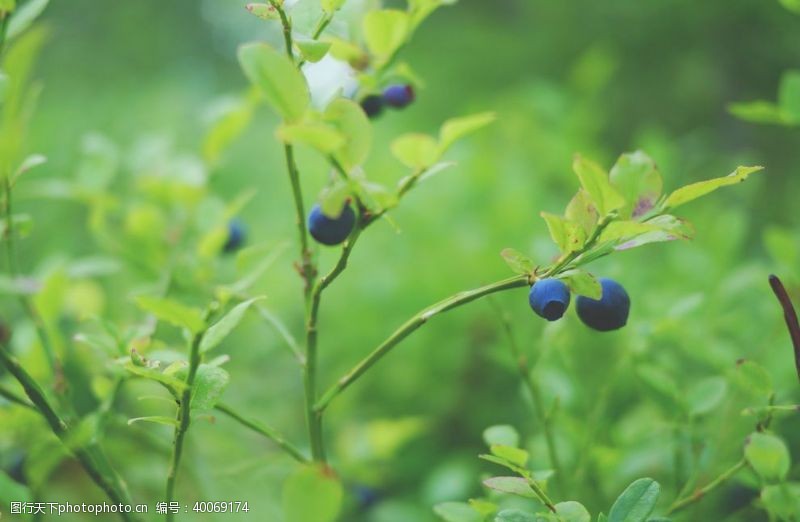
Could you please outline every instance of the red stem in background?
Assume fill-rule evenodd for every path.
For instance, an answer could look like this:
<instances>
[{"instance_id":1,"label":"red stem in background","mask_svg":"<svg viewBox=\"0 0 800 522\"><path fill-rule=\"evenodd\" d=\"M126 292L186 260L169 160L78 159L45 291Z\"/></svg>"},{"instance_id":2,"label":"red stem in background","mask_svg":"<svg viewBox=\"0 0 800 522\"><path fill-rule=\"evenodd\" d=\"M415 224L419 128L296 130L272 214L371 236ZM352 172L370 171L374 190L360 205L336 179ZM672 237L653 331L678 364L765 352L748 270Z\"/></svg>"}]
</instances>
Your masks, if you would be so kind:
<instances>
[{"instance_id":1,"label":"red stem in background","mask_svg":"<svg viewBox=\"0 0 800 522\"><path fill-rule=\"evenodd\" d=\"M770 285L778 300L783 308L785 321L793 344L795 363L799 380L800 378L800 324L793 304L781 280L776 275L770 275L769 278Z\"/></svg>"}]
</instances>

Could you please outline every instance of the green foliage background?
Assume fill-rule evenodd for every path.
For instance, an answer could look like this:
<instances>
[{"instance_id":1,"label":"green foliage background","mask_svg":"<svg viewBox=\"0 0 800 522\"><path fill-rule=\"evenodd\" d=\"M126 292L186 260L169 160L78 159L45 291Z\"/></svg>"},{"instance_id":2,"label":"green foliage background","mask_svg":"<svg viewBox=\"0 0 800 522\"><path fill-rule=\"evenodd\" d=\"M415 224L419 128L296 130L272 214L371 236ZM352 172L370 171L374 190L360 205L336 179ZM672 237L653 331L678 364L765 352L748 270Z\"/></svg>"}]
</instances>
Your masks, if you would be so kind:
<instances>
[{"instance_id":1,"label":"green foliage background","mask_svg":"<svg viewBox=\"0 0 800 522\"><path fill-rule=\"evenodd\" d=\"M634 477L651 476L662 482L665 506L693 471L703 484L736 461L755 418L739 415L748 402L730 381L739 358L753 359L770 370L781 404L800 403L800 391L780 310L766 283L768 273L779 273L798 297L800 248L798 128L753 125L730 116L725 106L738 101L774 97L782 72L797 66L800 19L775 1L690 2L685 0L462 1L427 20L404 55L426 83L413 107L386 115L375 123L376 146L366 167L371 178L393 184L405 171L388 153L388 139L405 131L434 132L447 116L497 110L498 122L458 145L450 154L459 166L422 184L392 215L402 231L381 222L364 235L346 273L329 290L321 313L320 364L323 389L421 307L457 291L502 278L508 270L498 253L510 245L546 264L555 255L538 211L560 212L577 185L569 165L577 151L609 167L620 152L643 148L659 163L667 189L728 173L741 164L764 164L766 171L734 190L722 191L683 211L699 232L691 244L659 244L599 261L591 271L623 282L634 303L627 329L604 335L587 330L570 310L565 320L548 325L531 314L524 289L498 295L494 302L511 315L518 343L538 360L536 372L550 401L559 398L553 422L567 473L565 499L581 500L594 514L605 508ZM63 261L97 254L85 207L70 201L37 198L36 186L73 176L81 159L82 135L96 130L120 145L125 166L143 140L160 140L179 153L199 154L205 130L203 116L218 96L242 91L247 85L234 56L238 43L258 38L279 42L280 36L232 0L116 2L53 2L43 18L51 34L36 75L45 85L27 149L47 154L50 162L31 173L16 205L36 219L30 235L18 245L23 269L40 274ZM348 486L365 485L381 490L383 499L368 510L356 510L352 498L344 521L433 521L432 504L480 495L480 474L495 470L477 459L485 426L512 423L526 438L536 468L548 467L543 441L522 389L495 309L484 301L436 319L407 341L332 406L325 426L334 464ZM250 187L258 192L242 212L251 244L290 244L258 286L270 306L298 335L302 330L301 282L291 266L295 256L293 210L273 113L262 108L253 125L212 172L211 189L228 200ZM293 463L267 443L221 417L214 423L196 422L188 436L187 471L178 491L184 500L248 500L258 520L280 520L280 485ZM253 315L223 345L232 379L224 400L280 427L292 440L305 440L300 373L280 338ZM153 505L161 496L171 432L158 425L124 426L110 427L109 452L138 500ZM68 279L61 324L67 333L81 331L77 310L95 307L123 324L138 316L129 293L147 283L148 275L132 271L92 280ZM683 520L766 520L764 513L745 507L757 493L756 479L745 475L698 504ZM35 450L33 415L0 405L0 462L10 463L15 452ZM102 498L75 465L61 464L41 495L51 501ZM687 423L680 404L707 398L697 387L719 376L729 384L722 399ZM309 207L328 171L312 152L301 151L299 159ZM128 418L151 414L161 406L135 397L155 393L153 386L138 384L127 390L119 405ZM795 462L800 462L800 416L783 415L772 426L785 437ZM122 168L112 187L115 195L137 199L129 168ZM14 346L25 352L34 334L20 319ZM92 350L78 348L84 377L91 384ZM22 313L9 299L2 310L12 324ZM335 249L321 249L321 266L335 262ZM584 444L591 448L585 461L579 461ZM796 463L789 476L800 477Z\"/></svg>"}]
</instances>

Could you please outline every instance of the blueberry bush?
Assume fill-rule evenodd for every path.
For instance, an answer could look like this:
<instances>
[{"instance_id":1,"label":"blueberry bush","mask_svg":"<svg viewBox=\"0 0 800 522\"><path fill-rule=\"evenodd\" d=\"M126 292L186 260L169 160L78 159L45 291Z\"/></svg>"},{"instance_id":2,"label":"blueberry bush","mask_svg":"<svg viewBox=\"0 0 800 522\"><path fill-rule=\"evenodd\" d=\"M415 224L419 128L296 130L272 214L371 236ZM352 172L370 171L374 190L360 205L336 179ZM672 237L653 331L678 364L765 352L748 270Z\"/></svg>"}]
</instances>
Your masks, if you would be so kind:
<instances>
[{"instance_id":1,"label":"blueberry bush","mask_svg":"<svg viewBox=\"0 0 800 522\"><path fill-rule=\"evenodd\" d=\"M36 512L30 506L83 502L118 506L106 514L68 513L67 519L180 520L533 522L780 521L799 520L800 327L795 309L800 252L792 194L798 190L792 141L800 116L800 77L783 59L800 22L795 3L685 6L678 0L641 5L619 0L600 7L594 3L318 0L144 2L101 8L87 0L70 5L43 0L0 0L0 162L3 268L0 290L0 517L36 521L57 515ZM683 56L660 40L663 25L676 26L674 37L700 42ZM779 83L777 101L740 101L765 97L767 73ZM743 70L730 59L742 49L753 59ZM585 27L587 34L565 34L564 28ZM615 31L615 23L650 31Z\"/></svg>"}]
</instances>

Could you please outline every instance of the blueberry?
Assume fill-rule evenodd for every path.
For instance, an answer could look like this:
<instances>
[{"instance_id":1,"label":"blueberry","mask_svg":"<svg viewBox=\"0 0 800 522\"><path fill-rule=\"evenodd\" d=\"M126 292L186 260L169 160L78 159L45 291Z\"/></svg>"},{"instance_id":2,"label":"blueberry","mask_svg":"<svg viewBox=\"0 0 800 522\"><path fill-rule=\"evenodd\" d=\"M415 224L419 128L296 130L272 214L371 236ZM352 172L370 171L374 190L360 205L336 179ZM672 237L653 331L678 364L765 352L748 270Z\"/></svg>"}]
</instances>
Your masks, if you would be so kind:
<instances>
[{"instance_id":1,"label":"blueberry","mask_svg":"<svg viewBox=\"0 0 800 522\"><path fill-rule=\"evenodd\" d=\"M228 225L228 237L226 242L223 247L223 252L227 253L231 253L239 249L245 242L246 231L244 223L238 219L232 219Z\"/></svg>"},{"instance_id":2,"label":"blueberry","mask_svg":"<svg viewBox=\"0 0 800 522\"><path fill-rule=\"evenodd\" d=\"M382 97L378 95L368 95L361 100L360 104L366 115L370 118L375 118L381 114L383 110L384 105L384 101Z\"/></svg>"},{"instance_id":3,"label":"blueberry","mask_svg":"<svg viewBox=\"0 0 800 522\"><path fill-rule=\"evenodd\" d=\"M530 291L529 296L529 302L531 307L535 313L549 321L554 321L560 319L567 309L570 302L570 293L568 287L562 280L547 278L535 282Z\"/></svg>"},{"instance_id":4,"label":"blueberry","mask_svg":"<svg viewBox=\"0 0 800 522\"><path fill-rule=\"evenodd\" d=\"M414 102L415 94L412 85L397 84L399 85L392 85L386 88L383 93L383 100L385 104L395 108L403 108Z\"/></svg>"},{"instance_id":5,"label":"blueberry","mask_svg":"<svg viewBox=\"0 0 800 522\"><path fill-rule=\"evenodd\" d=\"M342 243L349 235L353 228L355 221L355 213L349 204L346 204L338 218L331 218L322 213L321 207L317 204L312 208L308 218L308 226L311 236L317 241L323 244L331 246Z\"/></svg>"},{"instance_id":6,"label":"blueberry","mask_svg":"<svg viewBox=\"0 0 800 522\"><path fill-rule=\"evenodd\" d=\"M630 307L630 298L624 288L617 282L606 278L599 279L602 289L602 295L600 301L583 296L579 296L577 300L577 313L581 320L588 326L599 331L609 331L619 329L627 323Z\"/></svg>"}]
</instances>

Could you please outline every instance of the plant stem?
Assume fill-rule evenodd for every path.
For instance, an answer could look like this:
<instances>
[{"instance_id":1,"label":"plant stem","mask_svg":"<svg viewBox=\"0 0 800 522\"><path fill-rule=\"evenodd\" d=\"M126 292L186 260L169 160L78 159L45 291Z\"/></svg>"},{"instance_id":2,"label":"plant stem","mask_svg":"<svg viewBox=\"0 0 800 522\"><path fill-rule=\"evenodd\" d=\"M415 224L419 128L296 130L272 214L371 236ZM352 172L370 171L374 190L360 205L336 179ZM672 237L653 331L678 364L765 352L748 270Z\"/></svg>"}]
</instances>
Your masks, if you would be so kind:
<instances>
[{"instance_id":1,"label":"plant stem","mask_svg":"<svg viewBox=\"0 0 800 522\"><path fill-rule=\"evenodd\" d=\"M275 0L269 0L271 5L275 8L279 15L283 29L283 33L286 52L290 60L294 62L291 22L288 17L282 6L282 2Z\"/></svg>"},{"instance_id":2,"label":"plant stem","mask_svg":"<svg viewBox=\"0 0 800 522\"><path fill-rule=\"evenodd\" d=\"M68 447L70 446L70 429L54 410L42 390L33 378L29 375L15 358L8 353L5 345L0 345L0 361L22 386L33 406L46 421L55 435ZM102 489L113 503L130 505L131 501L114 472L104 461L103 463L112 477L108 476L101 471L97 459L103 457L96 448L90 448L81 447L72 449L73 454L96 485ZM131 514L120 512L120 517L127 522L135 520Z\"/></svg>"},{"instance_id":3,"label":"plant stem","mask_svg":"<svg viewBox=\"0 0 800 522\"><path fill-rule=\"evenodd\" d=\"M170 467L168 471L165 496L168 503L173 502L177 474L182 454L184 439L190 425L191 415L191 403L194 381L201 361L200 346L205 330L195 334L192 340L190 351L189 366L184 390L182 392L176 417L177 425L175 429ZM166 518L168 522L174 519L174 515L170 510Z\"/></svg>"},{"instance_id":4,"label":"plant stem","mask_svg":"<svg viewBox=\"0 0 800 522\"><path fill-rule=\"evenodd\" d=\"M214 408L223 413L244 426L264 436L272 441L298 462L306 463L310 460L298 449L274 429L255 420L246 418L228 405L218 402Z\"/></svg>"},{"instance_id":5,"label":"plant stem","mask_svg":"<svg viewBox=\"0 0 800 522\"><path fill-rule=\"evenodd\" d=\"M667 510L667 516L675 513L698 501L710 492L734 476L747 465L747 461L743 458L708 484L702 488L698 489L693 493L681 499L676 500Z\"/></svg>"},{"instance_id":6,"label":"plant stem","mask_svg":"<svg viewBox=\"0 0 800 522\"><path fill-rule=\"evenodd\" d=\"M799 379L800 377L800 324L793 304L784 286L779 278L774 275L770 275L769 280L771 287L783 309L785 322L789 331L793 346L796 371Z\"/></svg>"},{"instance_id":7,"label":"plant stem","mask_svg":"<svg viewBox=\"0 0 800 522\"><path fill-rule=\"evenodd\" d=\"M404 339L437 315L466 304L489 294L529 285L529 275L518 275L513 277L499 281L471 290L460 292L422 310L407 321L368 355L357 364L331 387L325 393L315 406L315 410L319 415L327 408L331 401L346 389L363 374L387 354Z\"/></svg>"},{"instance_id":8,"label":"plant stem","mask_svg":"<svg viewBox=\"0 0 800 522\"><path fill-rule=\"evenodd\" d=\"M550 464L554 471L559 488L563 493L564 483L561 473L561 467L550 419L545 409L543 396L537 382L533 378L527 357L522 351L517 343L513 333L512 325L507 313L492 301L492 303L499 314L511 350L512 356L516 363L522 381L531 396L534 406L534 413L542 427L544 433Z\"/></svg>"}]
</instances>

